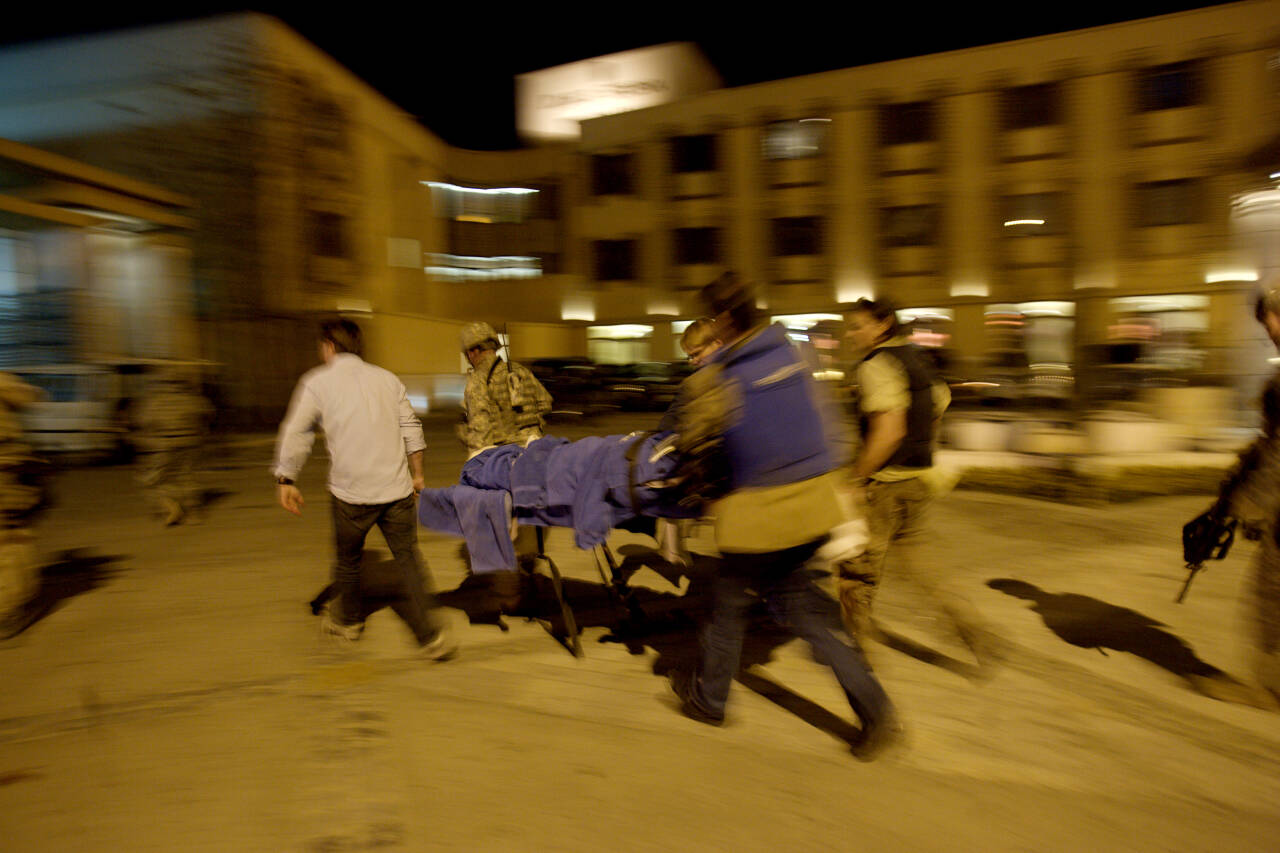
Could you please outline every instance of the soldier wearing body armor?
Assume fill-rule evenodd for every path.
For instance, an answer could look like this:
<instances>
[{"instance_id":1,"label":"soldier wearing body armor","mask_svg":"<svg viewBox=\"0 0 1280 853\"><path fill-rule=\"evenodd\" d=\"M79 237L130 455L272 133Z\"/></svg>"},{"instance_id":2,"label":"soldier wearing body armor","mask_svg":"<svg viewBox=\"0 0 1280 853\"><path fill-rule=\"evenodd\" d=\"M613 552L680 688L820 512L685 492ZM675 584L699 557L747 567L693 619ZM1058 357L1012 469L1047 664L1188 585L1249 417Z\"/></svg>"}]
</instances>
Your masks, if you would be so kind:
<instances>
[{"instance_id":1,"label":"soldier wearing body armor","mask_svg":"<svg viewBox=\"0 0 1280 853\"><path fill-rule=\"evenodd\" d=\"M1241 453L1240 460L1223 484L1217 502L1205 515L1221 523L1234 525L1233 519L1242 519L1249 538L1259 538L1260 544L1254 559L1249 590L1252 630L1254 676L1258 685L1280 700L1280 372L1280 368L1268 380L1261 395L1262 435ZM1259 294L1254 315L1280 352L1280 286L1275 286Z\"/></svg>"},{"instance_id":2,"label":"soldier wearing body armor","mask_svg":"<svg viewBox=\"0 0 1280 853\"><path fill-rule=\"evenodd\" d=\"M200 505L202 496L193 475L197 455L202 445L206 424L212 413L212 405L196 390L195 377L180 368L166 368L155 375L134 416L139 454L139 480L151 497L166 526L179 524Z\"/></svg>"},{"instance_id":3,"label":"soldier wearing body armor","mask_svg":"<svg viewBox=\"0 0 1280 853\"><path fill-rule=\"evenodd\" d=\"M551 410L552 398L535 376L523 365L505 361L498 356L499 341L497 333L488 323L476 322L465 326L460 335L460 348L470 364L464 393L463 410L465 421L458 429L458 435L468 449L468 459L488 447L513 443L526 444L544 436L544 418ZM501 611L515 613L522 609L526 574L533 569L538 551L536 530L528 526L518 526L514 539L515 552L520 570L486 573L495 606Z\"/></svg>"},{"instance_id":4,"label":"soldier wearing body armor","mask_svg":"<svg viewBox=\"0 0 1280 853\"><path fill-rule=\"evenodd\" d=\"M936 375L931 362L902 333L893 307L886 300L859 300L849 319L849 337L863 356L857 368L861 446L852 467L865 508L869 540L863 555L840 565L837 586L846 629L861 641L871 634L871 604L888 558L893 571L927 594L984 668L995 662L1003 645L971 604L945 577L946 566L922 560L921 547L927 543L926 512L938 489L933 457L936 429L950 401L949 389Z\"/></svg>"},{"instance_id":5,"label":"soldier wearing body armor","mask_svg":"<svg viewBox=\"0 0 1280 853\"><path fill-rule=\"evenodd\" d=\"M461 349L471 366L467 376L463 405L465 424L459 428L459 434L471 457L486 447L514 443L524 444L543 436L545 415L551 411L552 397L524 365L506 362L498 356L498 335L488 323L478 322L465 326L460 337Z\"/></svg>"},{"instance_id":6,"label":"soldier wearing body armor","mask_svg":"<svg viewBox=\"0 0 1280 853\"><path fill-rule=\"evenodd\" d=\"M44 506L44 465L32 455L30 447L23 441L23 428L17 413L40 397L40 391L9 374L0 373L0 640L18 633L29 625L34 615L31 604L38 596L41 580L31 525L35 516Z\"/></svg>"}]
</instances>

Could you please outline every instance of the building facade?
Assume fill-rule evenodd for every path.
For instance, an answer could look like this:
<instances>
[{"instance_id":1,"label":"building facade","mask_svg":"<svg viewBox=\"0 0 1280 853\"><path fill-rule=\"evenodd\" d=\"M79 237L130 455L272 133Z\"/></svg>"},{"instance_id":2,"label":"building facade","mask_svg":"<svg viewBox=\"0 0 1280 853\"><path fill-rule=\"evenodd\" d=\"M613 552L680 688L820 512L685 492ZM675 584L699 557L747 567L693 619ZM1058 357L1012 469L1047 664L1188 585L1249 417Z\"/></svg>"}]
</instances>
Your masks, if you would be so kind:
<instances>
[{"instance_id":1,"label":"building facade","mask_svg":"<svg viewBox=\"0 0 1280 853\"><path fill-rule=\"evenodd\" d=\"M690 291L727 266L763 283L772 314L839 313L860 296L883 295L932 319L954 353L957 372L977 379L1017 348L1051 380L1064 362L1083 380L1089 363L1127 358L1192 374L1243 377L1265 371L1261 334L1251 319L1250 304L1266 263L1240 239L1240 195L1267 183L1276 167L1250 158L1280 132L1276 87L1280 5L1261 2L1229 5L1129 23L708 93L672 104L584 122L569 266L592 282L591 305L598 321L657 322L658 308L691 315ZM608 179L625 162L630 182Z\"/></svg>"},{"instance_id":2,"label":"building facade","mask_svg":"<svg viewBox=\"0 0 1280 853\"><path fill-rule=\"evenodd\" d=\"M803 329L834 327L859 296L887 295L918 321L918 339L946 351L954 376L979 382L1009 369L1080 398L1125 393L1106 366L1164 373L1180 382L1227 381L1243 395L1266 368L1263 341L1248 311L1257 283L1275 274L1274 141L1280 134L1280 1L1253 0L1175 15L700 94L581 122L581 135L512 152L455 150L277 20L246 15L0 50L0 134L173 189L193 199L192 257L204 355L222 364L228 403L263 422L277 415L296 376L309 364L312 319L339 310L362 320L370 332L370 357L400 374L423 404L446 405L458 396L462 366L454 343L461 323L479 318L505 329L517 359L591 354L614 360L675 359L679 325L697 315L696 288L730 267L762 283L768 311Z\"/></svg>"}]
</instances>

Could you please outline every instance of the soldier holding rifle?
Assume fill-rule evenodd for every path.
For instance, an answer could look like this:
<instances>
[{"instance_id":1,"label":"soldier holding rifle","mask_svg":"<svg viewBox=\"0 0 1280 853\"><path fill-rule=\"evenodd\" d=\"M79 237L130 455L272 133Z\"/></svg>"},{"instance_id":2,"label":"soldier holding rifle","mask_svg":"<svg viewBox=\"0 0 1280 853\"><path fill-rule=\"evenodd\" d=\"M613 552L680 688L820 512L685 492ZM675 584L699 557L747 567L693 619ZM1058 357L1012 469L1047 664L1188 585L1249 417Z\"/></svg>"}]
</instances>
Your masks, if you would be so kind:
<instances>
[{"instance_id":1,"label":"soldier holding rifle","mask_svg":"<svg viewBox=\"0 0 1280 853\"><path fill-rule=\"evenodd\" d=\"M1240 461L1222 485L1218 499L1211 508L1183 527L1184 554L1190 573L1177 599L1181 602L1195 574L1207 559L1222 559L1231 543L1237 519L1245 520L1246 536L1260 539L1249 588L1253 626L1255 680L1280 700L1280 370L1267 381L1261 397L1263 434L1241 454ZM1258 296L1254 315L1280 351L1280 285L1274 285Z\"/></svg>"}]
</instances>

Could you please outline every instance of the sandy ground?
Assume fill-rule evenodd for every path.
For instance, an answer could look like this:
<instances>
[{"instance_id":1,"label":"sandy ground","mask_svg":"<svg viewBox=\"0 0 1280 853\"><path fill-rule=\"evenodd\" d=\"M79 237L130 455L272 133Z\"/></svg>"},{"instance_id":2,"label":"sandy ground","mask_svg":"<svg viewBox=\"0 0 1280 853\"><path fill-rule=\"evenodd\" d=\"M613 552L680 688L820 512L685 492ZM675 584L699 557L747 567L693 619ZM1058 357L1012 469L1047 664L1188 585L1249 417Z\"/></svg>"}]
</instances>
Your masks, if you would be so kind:
<instances>
[{"instance_id":1,"label":"sandy ground","mask_svg":"<svg viewBox=\"0 0 1280 853\"><path fill-rule=\"evenodd\" d=\"M659 850L918 851L1273 851L1280 829L1280 715L1200 695L1186 676L1220 669L1243 678L1248 672L1241 593L1253 544L1244 543L1197 579L1186 604L1172 603L1182 578L1178 530L1207 500L1174 497L1088 509L974 492L956 492L937 505L935 559L1014 647L1008 665L987 681L971 678L965 653L913 592L889 579L878 602L879 616L897 639L867 651L908 726L904 747L868 764L849 753L850 710L828 670L799 642L767 631L753 642L723 729L710 729L679 716L661 673L693 652L700 583L640 570L634 579L654 631L631 645L601 641L616 622L590 553L576 551L564 530L549 539L583 629L584 658L573 659L540 622L509 618L504 633L468 591L457 541L424 532L420 546L464 645L457 660L433 665L414 659L409 633L389 609L376 612L355 649L322 642L306 603L327 580L330 549L323 458L314 458L299 482L309 502L301 520L278 510L268 472L270 440L247 435L212 445L203 479L213 498L202 524L164 529L149 514L127 468L73 468L57 481L58 506L39 525L46 562L44 618L0 648L0 849L19 851L636 851ZM430 482L453 483L463 455L441 423L428 423ZM651 418L619 417L556 429L570 435L624 431ZM610 543L622 555L650 546L646 537L618 532ZM1020 598L986 585L1001 577L1028 584ZM374 533L371 560L387 556Z\"/></svg>"}]
</instances>

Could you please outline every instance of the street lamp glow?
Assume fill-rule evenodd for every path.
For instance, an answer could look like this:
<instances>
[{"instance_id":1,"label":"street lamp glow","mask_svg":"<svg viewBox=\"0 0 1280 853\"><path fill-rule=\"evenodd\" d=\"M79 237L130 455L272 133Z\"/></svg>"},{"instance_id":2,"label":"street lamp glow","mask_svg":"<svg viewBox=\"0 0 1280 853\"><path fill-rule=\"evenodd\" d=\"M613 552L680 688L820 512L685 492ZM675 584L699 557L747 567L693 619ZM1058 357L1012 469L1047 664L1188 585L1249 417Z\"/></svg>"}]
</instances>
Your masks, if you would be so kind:
<instances>
[{"instance_id":1,"label":"street lamp glow","mask_svg":"<svg viewBox=\"0 0 1280 853\"><path fill-rule=\"evenodd\" d=\"M986 283L978 282L958 282L951 285L949 294L953 297L985 297L989 296L989 288Z\"/></svg>"},{"instance_id":2,"label":"street lamp glow","mask_svg":"<svg viewBox=\"0 0 1280 853\"><path fill-rule=\"evenodd\" d=\"M1205 282L1209 284L1232 282L1255 282L1259 280L1259 276L1257 272L1252 270L1230 270L1226 271L1212 272L1205 275Z\"/></svg>"}]
</instances>

